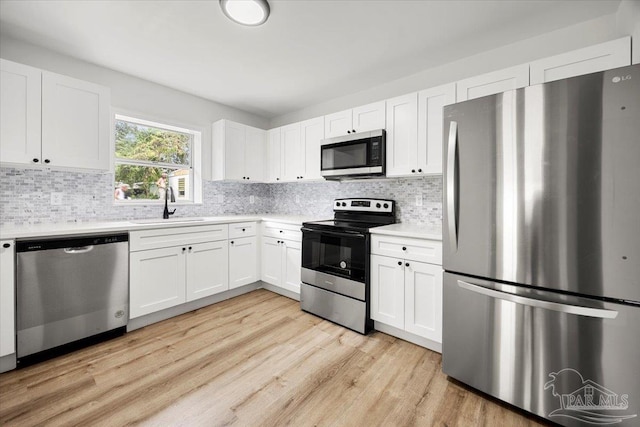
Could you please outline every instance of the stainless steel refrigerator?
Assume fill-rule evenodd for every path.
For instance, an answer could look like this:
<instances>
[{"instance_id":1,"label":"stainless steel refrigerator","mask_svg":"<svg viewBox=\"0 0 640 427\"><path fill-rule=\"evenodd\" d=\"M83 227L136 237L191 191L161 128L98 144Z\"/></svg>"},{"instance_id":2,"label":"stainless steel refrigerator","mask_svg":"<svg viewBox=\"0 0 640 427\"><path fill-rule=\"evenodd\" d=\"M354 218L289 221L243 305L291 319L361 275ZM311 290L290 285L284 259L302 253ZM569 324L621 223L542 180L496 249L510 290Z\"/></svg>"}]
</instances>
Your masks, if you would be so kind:
<instances>
[{"instance_id":1,"label":"stainless steel refrigerator","mask_svg":"<svg viewBox=\"0 0 640 427\"><path fill-rule=\"evenodd\" d=\"M640 425L640 65L636 65L534 86L454 104L444 108L445 142L444 194L444 244L443 371L451 377L516 406L563 425Z\"/></svg>"}]
</instances>

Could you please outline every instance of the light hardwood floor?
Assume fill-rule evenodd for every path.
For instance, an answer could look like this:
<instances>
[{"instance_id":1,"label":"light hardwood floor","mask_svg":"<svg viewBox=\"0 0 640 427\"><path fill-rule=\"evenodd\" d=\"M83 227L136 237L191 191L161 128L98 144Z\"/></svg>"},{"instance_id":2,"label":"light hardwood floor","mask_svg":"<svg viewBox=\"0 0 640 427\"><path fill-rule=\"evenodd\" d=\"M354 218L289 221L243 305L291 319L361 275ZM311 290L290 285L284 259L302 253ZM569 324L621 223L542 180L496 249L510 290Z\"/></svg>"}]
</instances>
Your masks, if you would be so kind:
<instances>
[{"instance_id":1,"label":"light hardwood floor","mask_svg":"<svg viewBox=\"0 0 640 427\"><path fill-rule=\"evenodd\" d=\"M265 290L257 291L137 330L115 339L29 367L0 375L0 425L17 426L48 425L116 426L135 424L154 426L278 426L283 425L304 426L534 426L540 422L469 390L442 374L440 354L378 332L363 336L301 311L297 302Z\"/></svg>"}]
</instances>

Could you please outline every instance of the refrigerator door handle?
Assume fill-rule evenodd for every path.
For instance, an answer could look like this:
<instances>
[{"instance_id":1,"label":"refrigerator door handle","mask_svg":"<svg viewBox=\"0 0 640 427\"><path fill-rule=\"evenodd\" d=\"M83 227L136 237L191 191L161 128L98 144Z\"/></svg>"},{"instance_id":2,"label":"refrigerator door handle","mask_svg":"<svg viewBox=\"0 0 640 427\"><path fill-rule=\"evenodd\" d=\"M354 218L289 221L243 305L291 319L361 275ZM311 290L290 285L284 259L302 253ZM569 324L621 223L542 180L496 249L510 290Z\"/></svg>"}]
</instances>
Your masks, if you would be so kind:
<instances>
[{"instance_id":1,"label":"refrigerator door handle","mask_svg":"<svg viewBox=\"0 0 640 427\"><path fill-rule=\"evenodd\" d=\"M515 303L565 313L591 317L595 317L605 319L613 319L617 317L618 312L614 310L609 310L552 302L525 297L487 288L460 280L457 280L458 286L464 289L477 293Z\"/></svg>"},{"instance_id":2,"label":"refrigerator door handle","mask_svg":"<svg viewBox=\"0 0 640 427\"><path fill-rule=\"evenodd\" d=\"M455 156L457 145L457 122L451 120L450 125L448 141L447 164L447 175L446 177L447 187L446 197L447 201L448 231L450 246L455 252L457 249L457 232L456 219L457 215L456 208L456 198L455 189L456 185L455 180Z\"/></svg>"}]
</instances>

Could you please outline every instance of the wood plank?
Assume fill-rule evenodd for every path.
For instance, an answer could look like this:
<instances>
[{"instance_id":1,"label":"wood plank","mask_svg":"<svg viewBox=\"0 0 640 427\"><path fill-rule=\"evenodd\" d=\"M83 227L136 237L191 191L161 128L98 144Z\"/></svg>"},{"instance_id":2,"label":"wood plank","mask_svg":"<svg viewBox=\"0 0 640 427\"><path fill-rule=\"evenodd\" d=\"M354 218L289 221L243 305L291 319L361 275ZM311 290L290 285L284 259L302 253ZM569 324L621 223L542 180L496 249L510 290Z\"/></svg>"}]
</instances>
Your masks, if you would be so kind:
<instances>
[{"instance_id":1,"label":"wood plank","mask_svg":"<svg viewBox=\"0 0 640 427\"><path fill-rule=\"evenodd\" d=\"M325 426L366 425L402 426L417 425L480 426L487 425L529 426L544 425L544 421L522 413L448 379L441 371L441 358L439 354L379 332L364 336L301 311L297 302L265 290L253 292L140 329L109 341L29 367L0 375L0 425L81 425L104 426L139 424L152 426L181 425L197 426L238 425L242 426L317 425Z\"/></svg>"}]
</instances>

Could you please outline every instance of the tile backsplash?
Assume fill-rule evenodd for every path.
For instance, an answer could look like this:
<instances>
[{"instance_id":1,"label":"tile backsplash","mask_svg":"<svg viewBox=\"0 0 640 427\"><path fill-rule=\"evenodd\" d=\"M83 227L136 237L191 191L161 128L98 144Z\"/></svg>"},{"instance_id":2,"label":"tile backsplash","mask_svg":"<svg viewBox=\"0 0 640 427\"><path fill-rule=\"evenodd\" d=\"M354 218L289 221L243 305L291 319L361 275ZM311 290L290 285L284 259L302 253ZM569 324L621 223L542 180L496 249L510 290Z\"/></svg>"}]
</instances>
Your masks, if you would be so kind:
<instances>
[{"instance_id":1,"label":"tile backsplash","mask_svg":"<svg viewBox=\"0 0 640 427\"><path fill-rule=\"evenodd\" d=\"M318 182L263 184L203 181L203 203L198 205L178 205L176 216L212 216L236 214L278 214L301 215L328 218L332 216L332 202L334 198L351 197L371 197L397 200L398 221L440 227L442 215L442 176L430 176L415 178L396 178L335 182ZM115 205L113 201L113 175L36 169L0 168L0 224L5 226L46 223L108 221L154 218L161 216L162 210L158 205ZM51 204L51 193L61 193L63 203L58 206ZM254 196L254 203L250 203L250 196ZM423 206L416 206L420 199Z\"/></svg>"}]
</instances>

